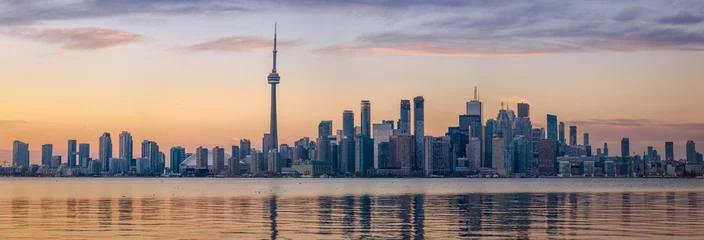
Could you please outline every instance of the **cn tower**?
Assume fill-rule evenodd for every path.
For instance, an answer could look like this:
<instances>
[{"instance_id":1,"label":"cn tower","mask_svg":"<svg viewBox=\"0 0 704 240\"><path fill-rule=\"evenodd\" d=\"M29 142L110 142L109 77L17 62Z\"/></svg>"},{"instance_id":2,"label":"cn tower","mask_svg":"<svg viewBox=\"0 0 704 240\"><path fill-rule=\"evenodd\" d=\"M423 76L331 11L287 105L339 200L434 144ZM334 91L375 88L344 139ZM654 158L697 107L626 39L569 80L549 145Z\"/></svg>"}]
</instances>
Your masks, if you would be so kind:
<instances>
[{"instance_id":1,"label":"cn tower","mask_svg":"<svg viewBox=\"0 0 704 240\"><path fill-rule=\"evenodd\" d=\"M270 144L270 150L274 149L278 151L278 142L277 119L276 96L276 86L280 81L280 77L276 70L277 50L276 25L275 23L274 45L273 56L273 65L272 72L267 76L268 82L271 86L271 107L270 130L270 136L271 140L269 144Z\"/></svg>"}]
</instances>

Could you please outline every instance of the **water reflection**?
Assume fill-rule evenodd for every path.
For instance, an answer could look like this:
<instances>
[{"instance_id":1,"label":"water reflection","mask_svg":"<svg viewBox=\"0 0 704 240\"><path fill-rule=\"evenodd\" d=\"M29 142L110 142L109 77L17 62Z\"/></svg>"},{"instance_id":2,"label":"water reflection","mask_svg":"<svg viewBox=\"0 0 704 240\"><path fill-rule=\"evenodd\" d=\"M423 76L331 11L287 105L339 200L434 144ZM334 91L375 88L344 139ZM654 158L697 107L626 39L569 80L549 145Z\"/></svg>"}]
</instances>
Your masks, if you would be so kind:
<instances>
[{"instance_id":1,"label":"water reflection","mask_svg":"<svg viewBox=\"0 0 704 240\"><path fill-rule=\"evenodd\" d=\"M622 238L695 239L704 234L704 216L702 192L653 192L646 193L546 193L435 195L409 194L390 196L363 195L359 196L280 197L274 196L257 198L245 197L209 197L131 198L127 197L90 199L23 198L0 200L0 236L13 239L22 237L70 239L115 238L163 238L196 239L231 238L258 239L359 239L380 238L403 239L511 238L526 239L565 238L582 239L612 237Z\"/></svg>"}]
</instances>

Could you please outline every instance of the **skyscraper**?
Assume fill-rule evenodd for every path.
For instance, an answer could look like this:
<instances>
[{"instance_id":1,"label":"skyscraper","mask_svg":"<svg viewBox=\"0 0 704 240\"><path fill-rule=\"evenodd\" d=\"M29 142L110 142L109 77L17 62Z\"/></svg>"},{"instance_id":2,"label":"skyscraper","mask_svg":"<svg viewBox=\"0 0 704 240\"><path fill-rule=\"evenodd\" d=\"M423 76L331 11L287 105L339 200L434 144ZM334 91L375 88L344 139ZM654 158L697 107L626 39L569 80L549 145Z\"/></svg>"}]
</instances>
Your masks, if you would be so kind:
<instances>
[{"instance_id":1,"label":"skyscraper","mask_svg":"<svg viewBox=\"0 0 704 240\"><path fill-rule=\"evenodd\" d=\"M133 141L132 137L130 133L126 131L124 131L120 134L119 139L119 158L125 159L129 161L134 158L133 157Z\"/></svg>"},{"instance_id":2,"label":"skyscraper","mask_svg":"<svg viewBox=\"0 0 704 240\"><path fill-rule=\"evenodd\" d=\"M51 160L53 156L53 145L51 144L45 144L43 145L42 146L42 165L49 166L51 165Z\"/></svg>"},{"instance_id":3,"label":"skyscraper","mask_svg":"<svg viewBox=\"0 0 704 240\"><path fill-rule=\"evenodd\" d=\"M672 142L666 142L665 145L665 150L666 160L674 160L674 143Z\"/></svg>"},{"instance_id":4,"label":"skyscraper","mask_svg":"<svg viewBox=\"0 0 704 240\"><path fill-rule=\"evenodd\" d=\"M575 126L570 126L569 129L569 135L570 139L569 144L571 146L576 146L577 144L577 127Z\"/></svg>"},{"instance_id":5,"label":"skyscraper","mask_svg":"<svg viewBox=\"0 0 704 240\"><path fill-rule=\"evenodd\" d=\"M241 139L240 142L240 148L239 159L244 159L248 156L250 155L251 149L251 141L248 139Z\"/></svg>"},{"instance_id":6,"label":"skyscraper","mask_svg":"<svg viewBox=\"0 0 704 240\"><path fill-rule=\"evenodd\" d=\"M272 71L267 78L268 82L271 86L271 108L270 129L269 134L271 135L270 140L267 144L268 149L278 149L278 138L277 119L276 96L276 86L280 81L280 77L278 73L276 67L277 61L277 47L276 28L275 24L274 44L273 57L273 66Z\"/></svg>"},{"instance_id":7,"label":"skyscraper","mask_svg":"<svg viewBox=\"0 0 704 240\"><path fill-rule=\"evenodd\" d=\"M505 141L500 131L496 131L498 132L494 135L492 141L492 168L496 170L498 175L503 176L507 176L506 159L506 150Z\"/></svg>"},{"instance_id":8,"label":"skyscraper","mask_svg":"<svg viewBox=\"0 0 704 240\"><path fill-rule=\"evenodd\" d=\"M196 168L199 169L208 169L208 149L201 146L197 148L195 153L196 155Z\"/></svg>"},{"instance_id":9,"label":"skyscraper","mask_svg":"<svg viewBox=\"0 0 704 240\"><path fill-rule=\"evenodd\" d=\"M522 174L526 172L529 166L529 161L532 157L530 150L528 138L522 135L519 135L514 138L510 144L507 149L507 164L507 172L512 173Z\"/></svg>"},{"instance_id":10,"label":"skyscraper","mask_svg":"<svg viewBox=\"0 0 704 240\"><path fill-rule=\"evenodd\" d=\"M12 157L13 165L14 167L18 167L29 168L30 164L30 158L29 145L21 141L14 141L13 144L13 153Z\"/></svg>"},{"instance_id":11,"label":"skyscraper","mask_svg":"<svg viewBox=\"0 0 704 240\"><path fill-rule=\"evenodd\" d=\"M401 134L411 134L410 128L410 111L411 107L410 100L401 100L400 105L400 118L398 121L398 133Z\"/></svg>"},{"instance_id":12,"label":"skyscraper","mask_svg":"<svg viewBox=\"0 0 704 240\"><path fill-rule=\"evenodd\" d=\"M89 166L90 152L90 145L86 143L82 143L80 144L79 145L78 152L78 156L80 164L80 166L85 168Z\"/></svg>"},{"instance_id":13,"label":"skyscraper","mask_svg":"<svg viewBox=\"0 0 704 240\"><path fill-rule=\"evenodd\" d=\"M371 104L369 100L362 100L361 103L361 110L360 114L361 120L361 134L368 137L371 137Z\"/></svg>"},{"instance_id":14,"label":"skyscraper","mask_svg":"<svg viewBox=\"0 0 704 240\"><path fill-rule=\"evenodd\" d=\"M325 137L333 135L332 132L333 126L333 122L330 120L323 120L325 121L321 121L318 126L318 137L327 136Z\"/></svg>"},{"instance_id":15,"label":"skyscraper","mask_svg":"<svg viewBox=\"0 0 704 240\"><path fill-rule=\"evenodd\" d=\"M262 139L262 153L263 153L260 160L261 166L260 172L261 171L267 171L268 169L268 161L269 151L273 149L266 143L270 143L272 142L271 138L272 138L271 134L267 133L265 133Z\"/></svg>"},{"instance_id":16,"label":"skyscraper","mask_svg":"<svg viewBox=\"0 0 704 240\"><path fill-rule=\"evenodd\" d=\"M440 174L442 175L447 174L451 171L452 167L452 156L450 138L446 136L444 137L438 137L426 136L424 143L425 153L425 157L423 169L425 170L425 175L428 176L436 174Z\"/></svg>"},{"instance_id":17,"label":"skyscraper","mask_svg":"<svg viewBox=\"0 0 704 240\"><path fill-rule=\"evenodd\" d=\"M239 146L233 145L231 147L231 157L232 157L238 160L240 159L239 154L240 156L240 150Z\"/></svg>"},{"instance_id":18,"label":"skyscraper","mask_svg":"<svg viewBox=\"0 0 704 240\"><path fill-rule=\"evenodd\" d=\"M520 118L523 117L525 118L530 117L530 106L528 103L524 103L522 102L517 104L517 109L518 111L516 116Z\"/></svg>"},{"instance_id":19,"label":"skyscraper","mask_svg":"<svg viewBox=\"0 0 704 240\"><path fill-rule=\"evenodd\" d=\"M565 133L565 126L564 122L559 122L559 138L560 144L566 144Z\"/></svg>"},{"instance_id":20,"label":"skyscraper","mask_svg":"<svg viewBox=\"0 0 704 240\"><path fill-rule=\"evenodd\" d=\"M368 169L374 168L374 141L368 135L360 134L355 137L355 172L365 174Z\"/></svg>"},{"instance_id":21,"label":"skyscraper","mask_svg":"<svg viewBox=\"0 0 704 240\"><path fill-rule=\"evenodd\" d=\"M170 153L170 169L172 173L179 173L180 171L180 164L186 159L186 155L185 148L178 146L176 146L171 148Z\"/></svg>"},{"instance_id":22,"label":"skyscraper","mask_svg":"<svg viewBox=\"0 0 704 240\"><path fill-rule=\"evenodd\" d=\"M623 138L621 142L621 157L629 157L630 155L630 147L629 138Z\"/></svg>"},{"instance_id":23,"label":"skyscraper","mask_svg":"<svg viewBox=\"0 0 704 240\"><path fill-rule=\"evenodd\" d=\"M414 149L415 147L415 139L413 135L394 135L390 136L389 143L389 168L396 169L400 169L403 174L410 174L411 170L411 166L415 160L414 161L415 153Z\"/></svg>"},{"instance_id":24,"label":"skyscraper","mask_svg":"<svg viewBox=\"0 0 704 240\"><path fill-rule=\"evenodd\" d=\"M380 152L380 144L389 142L389 138L393 133L394 129L393 128L393 123L385 121L380 124L373 124L374 158L374 168L378 169L382 167L386 167L388 164L388 159L383 159L384 162L381 162L379 154Z\"/></svg>"},{"instance_id":25,"label":"skyscraper","mask_svg":"<svg viewBox=\"0 0 704 240\"><path fill-rule=\"evenodd\" d=\"M691 164L695 164L698 163L696 157L697 157L696 152L695 142L693 140L689 140L686 144L686 159L687 163Z\"/></svg>"},{"instance_id":26,"label":"skyscraper","mask_svg":"<svg viewBox=\"0 0 704 240\"><path fill-rule=\"evenodd\" d=\"M415 158L415 162L413 165L414 168L422 168L424 165L423 161L424 161L424 115L424 99L421 95L414 98L414 133L416 143L415 150L416 154Z\"/></svg>"},{"instance_id":27,"label":"skyscraper","mask_svg":"<svg viewBox=\"0 0 704 240\"><path fill-rule=\"evenodd\" d=\"M67 159L69 168L70 167L74 167L76 166L77 142L76 140L68 140Z\"/></svg>"},{"instance_id":28,"label":"skyscraper","mask_svg":"<svg viewBox=\"0 0 704 240\"><path fill-rule=\"evenodd\" d=\"M558 145L556 140L541 140L539 150L539 171L540 175L547 176L551 176L557 174L557 163Z\"/></svg>"},{"instance_id":29,"label":"skyscraper","mask_svg":"<svg viewBox=\"0 0 704 240\"><path fill-rule=\"evenodd\" d=\"M590 146L589 135L589 133L583 133L583 145L588 146Z\"/></svg>"},{"instance_id":30,"label":"skyscraper","mask_svg":"<svg viewBox=\"0 0 704 240\"><path fill-rule=\"evenodd\" d=\"M224 169L225 171L224 163L225 165L225 157L224 148L220 148L219 146L215 146L212 151L213 171L214 174L220 174Z\"/></svg>"},{"instance_id":31,"label":"skyscraper","mask_svg":"<svg viewBox=\"0 0 704 240\"><path fill-rule=\"evenodd\" d=\"M144 140L142 143L142 153L141 157L144 158L150 159L150 169L156 173L159 173L161 169L162 171L161 164L162 166L161 160L159 154L160 152L158 144L156 142L148 140Z\"/></svg>"},{"instance_id":32,"label":"skyscraper","mask_svg":"<svg viewBox=\"0 0 704 240\"><path fill-rule=\"evenodd\" d=\"M106 171L105 172L109 171L109 159L113 157L112 150L113 149L111 137L110 133L105 132L99 139L99 159L103 166L102 171Z\"/></svg>"},{"instance_id":33,"label":"skyscraper","mask_svg":"<svg viewBox=\"0 0 704 240\"><path fill-rule=\"evenodd\" d=\"M557 116L549 114L547 114L547 138L548 140L557 141L558 139L557 117Z\"/></svg>"},{"instance_id":34,"label":"skyscraper","mask_svg":"<svg viewBox=\"0 0 704 240\"><path fill-rule=\"evenodd\" d=\"M492 158L493 150L493 137L496 132L497 127L497 123L495 119L490 119L486 121L484 136L485 141L484 142L484 151L485 153L483 158L483 162L481 166L485 168L492 168L493 156Z\"/></svg>"},{"instance_id":35,"label":"skyscraper","mask_svg":"<svg viewBox=\"0 0 704 240\"><path fill-rule=\"evenodd\" d=\"M343 130L344 136L353 137L355 136L354 123L354 114L352 110L344 110L343 113Z\"/></svg>"},{"instance_id":36,"label":"skyscraper","mask_svg":"<svg viewBox=\"0 0 704 240\"><path fill-rule=\"evenodd\" d=\"M268 161L269 161L267 165L268 167L267 171L279 173L281 172L281 165L280 156L277 150L275 149L271 149L268 153L268 158L267 156Z\"/></svg>"},{"instance_id":37,"label":"skyscraper","mask_svg":"<svg viewBox=\"0 0 704 240\"><path fill-rule=\"evenodd\" d=\"M482 150L479 154L483 159L484 153L483 148L485 136L483 124L483 103L479 100L478 91L476 87L474 89L474 99L466 103L466 111L465 113L468 118L469 130L467 134L468 138L467 138L466 142L469 143L469 139L473 138L477 138L479 145ZM464 152L464 158L467 157L466 146L457 146L463 149L455 152ZM462 123L460 123L460 130L463 130ZM463 156L454 156L457 157L463 157Z\"/></svg>"},{"instance_id":38,"label":"skyscraper","mask_svg":"<svg viewBox=\"0 0 704 240\"><path fill-rule=\"evenodd\" d=\"M610 156L609 155L609 151L608 144L606 143L604 143L603 154L606 157Z\"/></svg>"}]
</instances>

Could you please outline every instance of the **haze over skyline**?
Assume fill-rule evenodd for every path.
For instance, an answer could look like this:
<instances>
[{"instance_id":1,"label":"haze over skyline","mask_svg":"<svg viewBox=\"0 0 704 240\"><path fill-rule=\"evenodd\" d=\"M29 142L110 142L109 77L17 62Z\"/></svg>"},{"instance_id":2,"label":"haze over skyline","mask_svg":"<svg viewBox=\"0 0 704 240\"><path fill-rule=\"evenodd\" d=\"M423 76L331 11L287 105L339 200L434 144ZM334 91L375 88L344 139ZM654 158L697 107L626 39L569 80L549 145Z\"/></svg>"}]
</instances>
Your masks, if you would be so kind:
<instances>
[{"instance_id":1,"label":"haze over skyline","mask_svg":"<svg viewBox=\"0 0 704 240\"><path fill-rule=\"evenodd\" d=\"M269 87L264 76L271 71L272 22L279 22L279 58L277 67L283 74L278 90L279 142L289 144L303 136L315 137L320 120L333 120L334 129L340 129L343 109L355 110L355 123L359 125L359 101L371 100L372 122L398 119L399 101L421 95L425 97L425 135L442 136L449 126L455 126L476 85L484 105L485 120L496 116L501 100L509 102L512 110L519 101L531 103L531 117L536 127L545 127L545 113L556 114L567 126L578 125L579 133L590 132L592 145L601 146L607 141L613 154L618 151L621 138L630 137L632 151L641 154L649 144L664 153L664 141L675 141L676 157L682 158L687 139L704 144L704 108L696 104L702 102L704 46L704 3L689 1L558 2L480 1L327 1L305 0L277 3L273 1L172 0L138 1L69 0L65 1L12 1L0 3L0 78L4 79L0 99L0 159L9 159L14 139L30 143L33 164L39 162L41 144L52 143L57 154L64 155L68 138L91 144L95 156L98 138L104 132L132 131L136 143L148 138L166 149L179 144L191 152L198 146L227 148L242 138L251 139L254 147L261 148L261 139L269 124Z\"/></svg>"}]
</instances>

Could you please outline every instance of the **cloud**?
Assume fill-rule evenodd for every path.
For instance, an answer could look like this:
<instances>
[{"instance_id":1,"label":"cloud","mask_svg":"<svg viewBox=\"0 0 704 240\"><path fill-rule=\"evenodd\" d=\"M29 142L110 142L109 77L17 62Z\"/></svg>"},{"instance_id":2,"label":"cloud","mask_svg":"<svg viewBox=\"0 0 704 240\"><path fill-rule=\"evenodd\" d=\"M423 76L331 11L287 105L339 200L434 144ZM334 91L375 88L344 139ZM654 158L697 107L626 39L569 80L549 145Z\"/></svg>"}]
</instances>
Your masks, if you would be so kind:
<instances>
[{"instance_id":1,"label":"cloud","mask_svg":"<svg viewBox=\"0 0 704 240\"><path fill-rule=\"evenodd\" d=\"M240 36L232 36L201 43L186 47L185 50L190 51L204 51L227 52L235 52L255 50L266 49L273 49L273 40L256 37ZM286 41L278 41L277 46L284 48L294 47L298 45L296 42Z\"/></svg>"},{"instance_id":2,"label":"cloud","mask_svg":"<svg viewBox=\"0 0 704 240\"><path fill-rule=\"evenodd\" d=\"M244 7L245 1L211 0L122 0L118 1L112 0L83 0L65 1L43 0L11 0L0 3L0 25L26 25L46 21L80 19L111 17L125 15L148 14L178 15L189 14L210 14L234 12L244 12L249 10Z\"/></svg>"},{"instance_id":3,"label":"cloud","mask_svg":"<svg viewBox=\"0 0 704 240\"><path fill-rule=\"evenodd\" d=\"M60 45L62 49L82 49L86 50L95 49L110 48L143 40L143 36L136 34L118 30L95 28L45 28L17 27L4 32L8 35L24 39L28 39L51 44L56 44Z\"/></svg>"},{"instance_id":4,"label":"cloud","mask_svg":"<svg viewBox=\"0 0 704 240\"><path fill-rule=\"evenodd\" d=\"M659 20L659 22L663 24L684 25L696 24L700 23L704 21L704 15L695 15L689 12L681 12L674 16L672 16L666 17Z\"/></svg>"}]
</instances>

